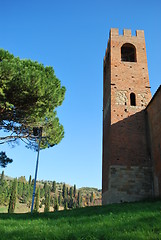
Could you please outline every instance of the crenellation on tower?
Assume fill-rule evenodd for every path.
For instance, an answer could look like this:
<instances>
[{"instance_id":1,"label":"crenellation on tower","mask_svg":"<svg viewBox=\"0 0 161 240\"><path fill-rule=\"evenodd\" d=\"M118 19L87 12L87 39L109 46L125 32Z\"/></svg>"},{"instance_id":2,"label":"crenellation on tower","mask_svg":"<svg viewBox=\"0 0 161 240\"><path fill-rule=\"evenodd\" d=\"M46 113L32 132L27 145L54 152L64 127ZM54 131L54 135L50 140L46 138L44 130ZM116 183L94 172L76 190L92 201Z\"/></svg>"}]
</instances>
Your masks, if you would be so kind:
<instances>
[{"instance_id":1,"label":"crenellation on tower","mask_svg":"<svg viewBox=\"0 0 161 240\"><path fill-rule=\"evenodd\" d=\"M131 30L129 29L123 29L123 36L126 36L131 37Z\"/></svg>"},{"instance_id":2,"label":"crenellation on tower","mask_svg":"<svg viewBox=\"0 0 161 240\"><path fill-rule=\"evenodd\" d=\"M119 32L118 28L111 28L110 32L110 36L109 34L110 38L113 36L119 36Z\"/></svg>"},{"instance_id":3,"label":"crenellation on tower","mask_svg":"<svg viewBox=\"0 0 161 240\"><path fill-rule=\"evenodd\" d=\"M136 30L136 37L144 38L144 30Z\"/></svg>"},{"instance_id":4,"label":"crenellation on tower","mask_svg":"<svg viewBox=\"0 0 161 240\"><path fill-rule=\"evenodd\" d=\"M128 37L136 38L136 37L140 38L144 38L144 30L136 30L135 32L135 36L132 36L131 29L123 29L123 35L121 34L119 34L119 29L117 28L111 28L110 31L109 38L112 38L113 36Z\"/></svg>"}]
</instances>

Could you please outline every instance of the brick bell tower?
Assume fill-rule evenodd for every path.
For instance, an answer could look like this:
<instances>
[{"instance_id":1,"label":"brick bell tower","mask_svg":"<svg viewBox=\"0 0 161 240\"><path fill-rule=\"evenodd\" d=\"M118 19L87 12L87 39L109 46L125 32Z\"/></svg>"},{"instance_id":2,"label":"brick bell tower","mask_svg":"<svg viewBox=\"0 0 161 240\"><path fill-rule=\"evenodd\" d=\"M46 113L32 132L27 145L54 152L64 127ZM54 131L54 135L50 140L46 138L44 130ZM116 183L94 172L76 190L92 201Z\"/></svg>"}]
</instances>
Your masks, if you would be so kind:
<instances>
[{"instance_id":1,"label":"brick bell tower","mask_svg":"<svg viewBox=\"0 0 161 240\"><path fill-rule=\"evenodd\" d=\"M150 158L147 140L147 129L144 110L151 99L147 62L145 42L144 35L144 31L140 30L136 30L136 36L131 36L131 30L123 29L123 35L119 35L118 29L111 29L110 32L108 44L104 59L103 98L103 145L102 180L102 200L103 204L118 202L122 202L135 201L148 198L152 196L152 191L153 187L152 180L152 164Z\"/></svg>"}]
</instances>

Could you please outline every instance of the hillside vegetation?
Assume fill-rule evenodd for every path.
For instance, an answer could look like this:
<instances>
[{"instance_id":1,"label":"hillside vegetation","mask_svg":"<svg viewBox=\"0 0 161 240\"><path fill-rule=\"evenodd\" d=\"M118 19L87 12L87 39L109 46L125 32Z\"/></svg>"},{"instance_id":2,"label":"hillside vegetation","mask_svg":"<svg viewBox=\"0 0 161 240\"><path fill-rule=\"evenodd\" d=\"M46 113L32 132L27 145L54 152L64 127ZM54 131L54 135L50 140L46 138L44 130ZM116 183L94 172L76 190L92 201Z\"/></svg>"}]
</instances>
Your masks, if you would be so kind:
<instances>
[{"instance_id":1,"label":"hillside vegetation","mask_svg":"<svg viewBox=\"0 0 161 240\"><path fill-rule=\"evenodd\" d=\"M161 239L161 201L157 201L155 202L125 203L119 204L115 204L104 206L99 206L79 208L71 210L67 210L47 213L42 213L10 214L0 213L0 232L1 240L15 239L28 240L26 239L43 240L95 240L99 239L106 240L157 240Z\"/></svg>"},{"instance_id":2,"label":"hillside vegetation","mask_svg":"<svg viewBox=\"0 0 161 240\"><path fill-rule=\"evenodd\" d=\"M59 183L55 181L36 181L36 191L34 205L34 211L39 212L43 212L56 211L66 209L72 209L78 207L101 205L102 199L101 195L101 191L96 188L88 188L86 187L78 189L77 190L76 185L72 186L68 184L63 183ZM28 181L22 176L17 179L12 178L4 175L4 171L0 176L0 212L5 213L9 211L9 203L11 207L14 205L13 209L10 210L10 212L19 213L31 212L31 206L33 191L34 179L31 179L31 175ZM15 197L13 197L13 190L14 192Z\"/></svg>"}]
</instances>

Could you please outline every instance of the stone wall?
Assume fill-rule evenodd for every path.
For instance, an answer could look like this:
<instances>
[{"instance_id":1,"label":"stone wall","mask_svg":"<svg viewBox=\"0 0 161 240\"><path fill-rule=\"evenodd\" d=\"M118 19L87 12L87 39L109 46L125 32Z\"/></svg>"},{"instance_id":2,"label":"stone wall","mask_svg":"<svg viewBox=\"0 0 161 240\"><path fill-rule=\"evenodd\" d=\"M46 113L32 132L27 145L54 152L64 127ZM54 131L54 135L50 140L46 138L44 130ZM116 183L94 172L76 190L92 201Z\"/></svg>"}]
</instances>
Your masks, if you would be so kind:
<instances>
[{"instance_id":1,"label":"stone wall","mask_svg":"<svg viewBox=\"0 0 161 240\"><path fill-rule=\"evenodd\" d=\"M149 198L153 197L152 196L152 171L151 167L144 167L134 166L130 167L118 165L112 165L110 166L109 175L109 186L108 191L106 191L103 195L103 204L111 203L115 202L116 203L137 201Z\"/></svg>"}]
</instances>

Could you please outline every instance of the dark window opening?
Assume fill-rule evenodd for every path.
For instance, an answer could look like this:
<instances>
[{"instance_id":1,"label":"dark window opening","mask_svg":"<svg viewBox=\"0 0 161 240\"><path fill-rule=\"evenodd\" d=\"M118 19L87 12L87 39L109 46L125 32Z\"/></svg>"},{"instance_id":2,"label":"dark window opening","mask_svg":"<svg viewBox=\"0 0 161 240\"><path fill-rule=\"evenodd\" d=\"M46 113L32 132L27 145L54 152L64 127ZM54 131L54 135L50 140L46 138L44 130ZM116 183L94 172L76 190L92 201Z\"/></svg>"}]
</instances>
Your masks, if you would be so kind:
<instances>
[{"instance_id":1,"label":"dark window opening","mask_svg":"<svg viewBox=\"0 0 161 240\"><path fill-rule=\"evenodd\" d=\"M121 48L121 61L130 62L136 62L136 50L135 46L134 46L131 44L125 43L127 44L124 44Z\"/></svg>"},{"instance_id":2,"label":"dark window opening","mask_svg":"<svg viewBox=\"0 0 161 240\"><path fill-rule=\"evenodd\" d=\"M136 106L136 98L134 93L131 93L130 96L130 105L132 106Z\"/></svg>"}]
</instances>

